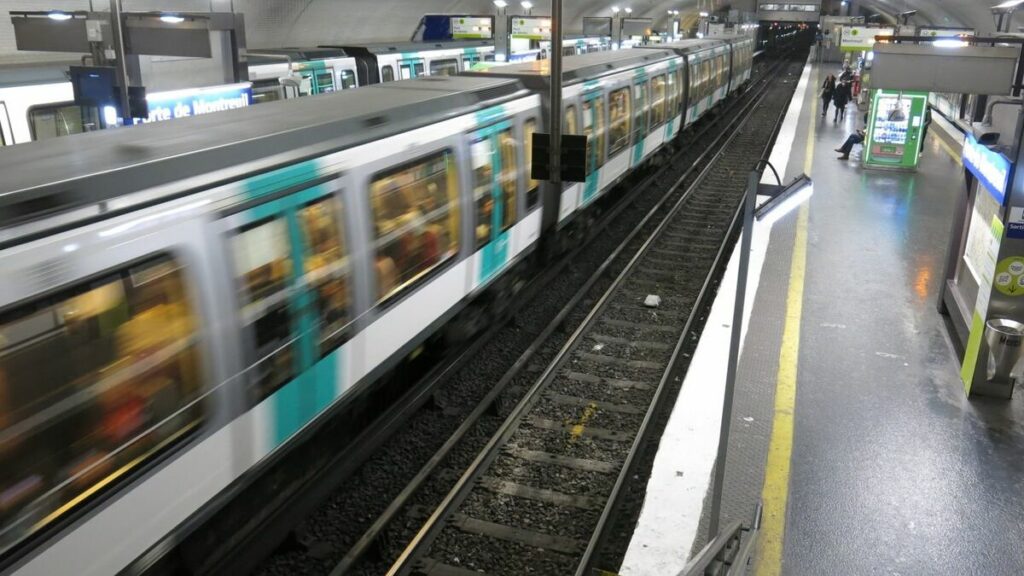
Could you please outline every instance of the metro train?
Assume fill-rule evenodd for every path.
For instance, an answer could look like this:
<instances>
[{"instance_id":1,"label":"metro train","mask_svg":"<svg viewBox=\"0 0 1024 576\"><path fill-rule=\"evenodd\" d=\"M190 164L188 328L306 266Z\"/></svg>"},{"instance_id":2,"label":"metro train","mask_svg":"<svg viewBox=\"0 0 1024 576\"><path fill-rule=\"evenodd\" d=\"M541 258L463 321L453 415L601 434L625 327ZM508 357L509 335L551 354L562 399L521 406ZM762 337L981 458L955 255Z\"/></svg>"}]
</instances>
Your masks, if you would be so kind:
<instances>
[{"instance_id":1,"label":"metro train","mask_svg":"<svg viewBox=\"0 0 1024 576\"><path fill-rule=\"evenodd\" d=\"M248 55L248 71L255 104L288 98L333 92L386 81L414 78L425 75L451 74L470 69L480 62L494 62L494 45L489 41L457 41L436 43L396 43L306 48L255 49ZM64 72L67 65L44 64L34 69L23 67L0 70L0 146L98 129L98 110L83 109L75 104L72 86ZM578 37L563 40L563 51L567 56L607 49L611 46L600 38ZM509 62L529 61L545 56L543 48L515 50L508 58Z\"/></svg>"},{"instance_id":2,"label":"metro train","mask_svg":"<svg viewBox=\"0 0 1024 576\"><path fill-rule=\"evenodd\" d=\"M0 572L7 574L116 573L172 546L194 520L266 471L318 421L337 416L428 341L515 296L519 281L566 232L583 224L595 201L750 77L752 40L700 40L656 49L603 52L565 58L564 131L588 136L586 182L560 188L530 179L532 133L546 130L545 64L539 61L455 76L432 76L114 131L87 133L0 150L0 341Z\"/></svg>"}]
</instances>

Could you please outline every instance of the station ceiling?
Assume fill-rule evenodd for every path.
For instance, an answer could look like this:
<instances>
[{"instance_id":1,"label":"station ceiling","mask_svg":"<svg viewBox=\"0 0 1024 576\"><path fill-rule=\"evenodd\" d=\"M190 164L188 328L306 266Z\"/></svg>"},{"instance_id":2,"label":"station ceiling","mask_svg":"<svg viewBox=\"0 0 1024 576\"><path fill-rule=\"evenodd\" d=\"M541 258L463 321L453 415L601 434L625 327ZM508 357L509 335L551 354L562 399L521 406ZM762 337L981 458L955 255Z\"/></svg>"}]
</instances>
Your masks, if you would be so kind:
<instances>
[{"instance_id":1,"label":"station ceiling","mask_svg":"<svg viewBox=\"0 0 1024 576\"><path fill-rule=\"evenodd\" d=\"M181 11L234 10L245 14L248 45L253 48L312 45L327 43L408 40L424 13L449 13L492 14L494 10L491 0L122 0L125 10L174 10ZM919 10L912 23L921 25L966 26L977 28L981 32L991 32L994 27L989 7L1000 0L852 0L854 9L860 6L879 12L895 21L895 14L909 10ZM758 0L582 0L563 0L567 31L581 30L583 16L611 15L611 6L632 7L634 17L653 17L655 27L666 28L670 25L667 10L679 10L684 21L713 3L719 7L728 4L739 10L753 11ZM0 0L0 63L31 59L33 54L17 53L7 12L13 10L40 10L51 9L74 10L89 9L90 0ZM549 0L535 0L537 14L549 13ZM508 0L510 13L521 13L518 0ZM108 0L92 0L96 9L105 10L109 5Z\"/></svg>"}]
</instances>

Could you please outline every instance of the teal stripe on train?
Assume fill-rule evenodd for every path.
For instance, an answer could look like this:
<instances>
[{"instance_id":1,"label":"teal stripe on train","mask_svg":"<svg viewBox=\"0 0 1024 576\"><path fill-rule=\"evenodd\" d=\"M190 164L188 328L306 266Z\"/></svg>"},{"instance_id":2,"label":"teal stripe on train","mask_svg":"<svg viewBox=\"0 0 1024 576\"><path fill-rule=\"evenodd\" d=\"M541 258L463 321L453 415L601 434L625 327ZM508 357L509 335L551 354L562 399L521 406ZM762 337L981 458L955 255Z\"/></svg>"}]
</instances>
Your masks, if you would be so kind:
<instances>
[{"instance_id":1,"label":"teal stripe on train","mask_svg":"<svg viewBox=\"0 0 1024 576\"><path fill-rule=\"evenodd\" d=\"M256 206L245 212L242 218L253 223L273 218L282 218L287 225L292 271L289 280L292 289L289 305L293 312L291 329L295 377L270 396L268 403L272 415L268 432L271 447L278 447L332 403L342 387L338 384L342 350L338 349L320 360L318 327L319 321L315 305L315 294L309 289L299 289L300 280L304 274L305 244L298 218L298 210L311 202L328 197L333 191L328 185L320 184ZM317 159L286 167L248 179L243 184L245 197L253 200L318 179L325 173Z\"/></svg>"},{"instance_id":2,"label":"teal stripe on train","mask_svg":"<svg viewBox=\"0 0 1024 576\"><path fill-rule=\"evenodd\" d=\"M639 132L641 135L633 145L631 166L637 165L642 161L647 131L646 124ZM650 94L647 82L647 77L646 70L642 68L637 68L634 73L634 86L640 83L643 87L643 91L645 96L645 100L650 100ZM646 123L647 114L643 115Z\"/></svg>"},{"instance_id":3,"label":"teal stripe on train","mask_svg":"<svg viewBox=\"0 0 1024 576\"><path fill-rule=\"evenodd\" d=\"M504 215L504 195L499 178L502 172L501 144L498 135L502 132L511 129L511 121L504 120L493 124L477 132L473 140L490 139L492 171L491 195L492 203L490 230L491 234L490 241L481 248L480 268L478 274L478 282L482 284L497 275L508 263L509 259L510 230L501 231ZM476 113L477 126L484 126L507 116L504 106L497 106Z\"/></svg>"},{"instance_id":4,"label":"teal stripe on train","mask_svg":"<svg viewBox=\"0 0 1024 576\"><path fill-rule=\"evenodd\" d=\"M589 147L587 167L593 169L587 175L584 184L582 198L580 203L581 207L595 198L599 189L600 173L600 169L597 165L598 153L596 139L591 135L594 140ZM603 97L602 92L598 91L590 94L584 94L583 100L590 103L591 126L596 126L596 106L595 101ZM592 81L594 88L599 88L600 82L598 81Z\"/></svg>"}]
</instances>

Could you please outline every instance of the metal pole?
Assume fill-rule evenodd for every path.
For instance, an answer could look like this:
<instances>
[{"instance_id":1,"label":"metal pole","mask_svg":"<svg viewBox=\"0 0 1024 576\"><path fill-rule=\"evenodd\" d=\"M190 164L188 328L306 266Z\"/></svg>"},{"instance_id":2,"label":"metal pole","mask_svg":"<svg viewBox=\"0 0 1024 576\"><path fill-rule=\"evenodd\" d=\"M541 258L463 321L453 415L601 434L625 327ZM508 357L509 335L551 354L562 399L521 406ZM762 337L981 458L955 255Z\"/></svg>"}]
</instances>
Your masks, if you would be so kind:
<instances>
[{"instance_id":1,"label":"metal pole","mask_svg":"<svg viewBox=\"0 0 1024 576\"><path fill-rule=\"evenodd\" d=\"M745 196L740 258L730 345L719 443L715 469L713 495L708 538L712 540L719 531L726 461L731 423L736 377L738 366L749 261L756 195L759 181L759 173L753 169L749 176Z\"/></svg>"},{"instance_id":2,"label":"metal pole","mask_svg":"<svg viewBox=\"0 0 1024 576\"><path fill-rule=\"evenodd\" d=\"M550 70L550 98L549 121L551 142L550 147L550 157L551 181L555 187L556 191L560 191L561 175L560 160L561 153L562 117L562 0L551 0L551 47Z\"/></svg>"},{"instance_id":3,"label":"metal pole","mask_svg":"<svg viewBox=\"0 0 1024 576\"><path fill-rule=\"evenodd\" d=\"M117 74L119 78L121 106L121 116L124 124L128 124L129 113L128 76L125 45L124 40L121 0L110 0L110 6L112 31L114 36L114 49L117 62Z\"/></svg>"}]
</instances>

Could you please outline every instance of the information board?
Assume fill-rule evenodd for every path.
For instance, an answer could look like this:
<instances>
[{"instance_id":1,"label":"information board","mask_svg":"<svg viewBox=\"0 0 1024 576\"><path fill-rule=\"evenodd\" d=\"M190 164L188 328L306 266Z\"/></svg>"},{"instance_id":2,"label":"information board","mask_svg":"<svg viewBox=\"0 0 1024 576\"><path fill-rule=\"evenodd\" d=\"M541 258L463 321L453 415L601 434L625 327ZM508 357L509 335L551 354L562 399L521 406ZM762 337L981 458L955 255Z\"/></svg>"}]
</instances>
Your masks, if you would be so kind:
<instances>
[{"instance_id":1,"label":"information board","mask_svg":"<svg viewBox=\"0 0 1024 576\"><path fill-rule=\"evenodd\" d=\"M165 92L157 92L147 95L146 100L149 117L133 119L133 124L138 124L175 119L245 107L252 103L252 88L250 82L235 84Z\"/></svg>"},{"instance_id":2,"label":"information board","mask_svg":"<svg viewBox=\"0 0 1024 576\"><path fill-rule=\"evenodd\" d=\"M551 40L551 19L542 17L512 16L511 36L514 38L522 38L534 40Z\"/></svg>"},{"instance_id":3,"label":"information board","mask_svg":"<svg viewBox=\"0 0 1024 576\"><path fill-rule=\"evenodd\" d=\"M493 25L492 18L488 17L472 17L464 16L451 18L451 34L453 39L491 39L493 35Z\"/></svg>"},{"instance_id":4,"label":"information board","mask_svg":"<svg viewBox=\"0 0 1024 576\"><path fill-rule=\"evenodd\" d=\"M843 51L869 51L875 43L875 36L881 36L894 35L895 29L891 27L872 27L852 25L842 25L840 48Z\"/></svg>"},{"instance_id":5,"label":"information board","mask_svg":"<svg viewBox=\"0 0 1024 576\"><path fill-rule=\"evenodd\" d=\"M967 133L962 150L962 165L971 172L1000 206L1004 203L1006 189L1008 185L1011 162L1001 154L977 142L973 134Z\"/></svg>"}]
</instances>

